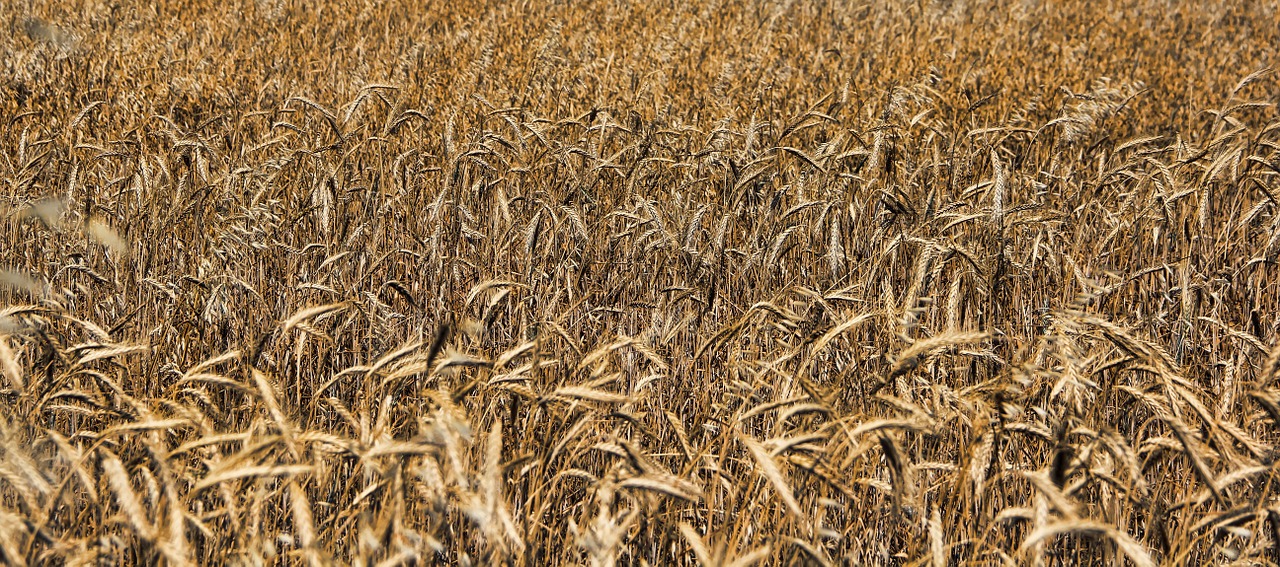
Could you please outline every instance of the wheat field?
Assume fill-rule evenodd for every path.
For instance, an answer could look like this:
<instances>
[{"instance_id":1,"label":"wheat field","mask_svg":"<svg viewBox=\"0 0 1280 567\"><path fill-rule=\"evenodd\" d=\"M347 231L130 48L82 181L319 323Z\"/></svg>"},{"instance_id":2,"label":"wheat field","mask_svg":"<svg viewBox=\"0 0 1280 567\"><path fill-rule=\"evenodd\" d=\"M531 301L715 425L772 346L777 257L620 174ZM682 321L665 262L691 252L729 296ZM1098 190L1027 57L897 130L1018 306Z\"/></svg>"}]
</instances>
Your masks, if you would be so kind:
<instances>
[{"instance_id":1,"label":"wheat field","mask_svg":"<svg viewBox=\"0 0 1280 567\"><path fill-rule=\"evenodd\" d=\"M0 0L0 565L1280 565L1280 80L1280 8L1275 1L776 1L756 0L499 2Z\"/></svg>"}]
</instances>

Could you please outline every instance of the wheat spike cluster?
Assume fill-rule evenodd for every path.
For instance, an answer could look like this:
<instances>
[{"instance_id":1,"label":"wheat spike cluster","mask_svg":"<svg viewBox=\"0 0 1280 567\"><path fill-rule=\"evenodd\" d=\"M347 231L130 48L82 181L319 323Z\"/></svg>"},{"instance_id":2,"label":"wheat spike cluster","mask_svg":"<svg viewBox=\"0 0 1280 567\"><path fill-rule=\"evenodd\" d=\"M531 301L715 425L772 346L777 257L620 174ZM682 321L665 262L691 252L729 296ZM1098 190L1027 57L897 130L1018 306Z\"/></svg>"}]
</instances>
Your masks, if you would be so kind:
<instances>
[{"instance_id":1,"label":"wheat spike cluster","mask_svg":"<svg viewBox=\"0 0 1280 567\"><path fill-rule=\"evenodd\" d=\"M0 0L0 565L588 565L592 566L965 565L1280 565L1280 77L1280 6L1275 2L879 0L512 1Z\"/></svg>"}]
</instances>

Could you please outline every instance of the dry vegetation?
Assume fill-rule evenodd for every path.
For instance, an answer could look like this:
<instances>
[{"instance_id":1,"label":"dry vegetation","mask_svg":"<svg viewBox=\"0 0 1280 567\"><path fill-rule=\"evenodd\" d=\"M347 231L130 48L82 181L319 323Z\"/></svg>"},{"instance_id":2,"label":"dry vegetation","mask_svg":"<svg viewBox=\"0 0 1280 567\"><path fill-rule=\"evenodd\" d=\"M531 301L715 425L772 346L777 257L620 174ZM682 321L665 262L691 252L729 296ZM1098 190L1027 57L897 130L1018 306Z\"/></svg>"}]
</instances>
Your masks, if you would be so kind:
<instances>
[{"instance_id":1,"label":"dry vegetation","mask_svg":"<svg viewBox=\"0 0 1280 567\"><path fill-rule=\"evenodd\" d=\"M161 2L0 0L0 564L781 564L1280 564L1280 451L1280 121L1275 73L1280 21L1274 2L767 2L403 2Z\"/></svg>"}]
</instances>

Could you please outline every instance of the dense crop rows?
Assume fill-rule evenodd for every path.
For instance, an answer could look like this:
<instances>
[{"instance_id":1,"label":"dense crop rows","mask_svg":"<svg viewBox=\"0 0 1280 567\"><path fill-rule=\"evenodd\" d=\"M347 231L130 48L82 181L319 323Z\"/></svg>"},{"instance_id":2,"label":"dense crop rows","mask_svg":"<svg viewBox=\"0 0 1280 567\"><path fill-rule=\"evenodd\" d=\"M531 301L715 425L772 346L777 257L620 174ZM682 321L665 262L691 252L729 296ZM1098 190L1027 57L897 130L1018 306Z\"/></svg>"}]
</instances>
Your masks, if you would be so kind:
<instances>
[{"instance_id":1,"label":"dense crop rows","mask_svg":"<svg viewBox=\"0 0 1280 567\"><path fill-rule=\"evenodd\" d=\"M1280 12L1274 2L768 2L324 2L0 2L0 564L171 564L1010 565L1280 563L1280 434L1280 85L1271 71L1280 43Z\"/></svg>"}]
</instances>

